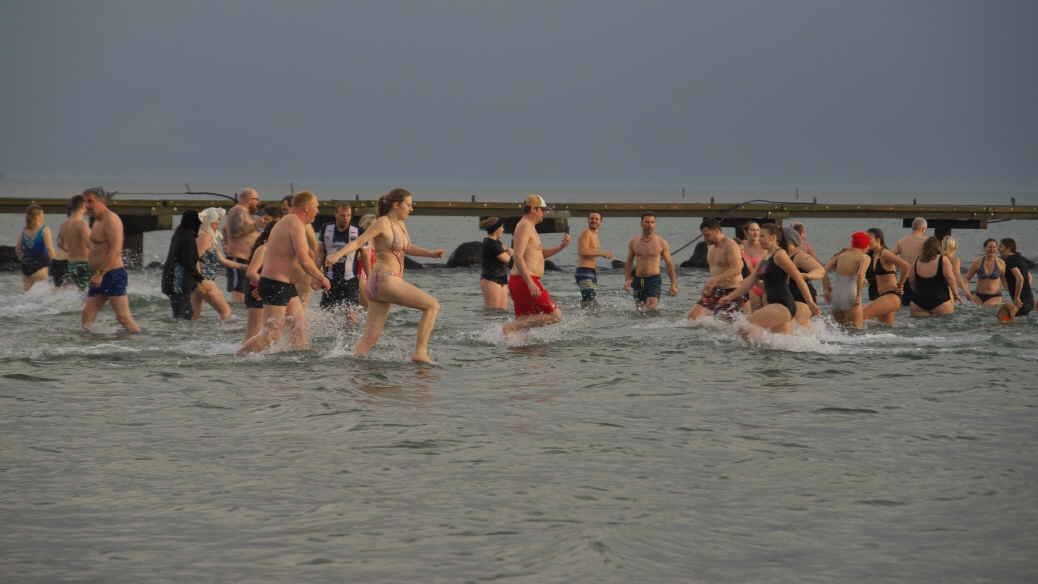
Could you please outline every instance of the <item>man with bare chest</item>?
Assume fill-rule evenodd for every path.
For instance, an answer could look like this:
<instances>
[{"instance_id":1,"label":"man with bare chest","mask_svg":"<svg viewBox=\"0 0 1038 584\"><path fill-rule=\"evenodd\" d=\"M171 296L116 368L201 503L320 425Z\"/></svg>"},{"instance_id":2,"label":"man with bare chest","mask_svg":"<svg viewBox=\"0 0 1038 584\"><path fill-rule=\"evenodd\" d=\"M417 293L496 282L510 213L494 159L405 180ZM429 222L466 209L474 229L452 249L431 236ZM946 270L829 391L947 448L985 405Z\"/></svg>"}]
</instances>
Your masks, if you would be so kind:
<instances>
[{"instance_id":1,"label":"man with bare chest","mask_svg":"<svg viewBox=\"0 0 1038 584\"><path fill-rule=\"evenodd\" d=\"M118 322L129 332L137 332L141 330L131 315L126 289L128 280L122 257L123 235L123 225L118 215L108 209L106 195L100 187L85 190L83 194L86 213L95 220L89 235L88 266L92 273L88 286L88 295L81 316L83 330L90 331L97 315L106 302L111 305Z\"/></svg>"},{"instance_id":2,"label":"man with bare chest","mask_svg":"<svg viewBox=\"0 0 1038 584\"><path fill-rule=\"evenodd\" d=\"M633 293L637 307L652 310L657 309L662 285L662 278L660 272L661 259L665 262L670 283L670 295L675 296L678 291L675 266L670 255L668 243L654 233L656 223L654 211L645 211L641 217L642 234L630 239L628 256L625 265L625 290Z\"/></svg>"},{"instance_id":3,"label":"man with bare chest","mask_svg":"<svg viewBox=\"0 0 1038 584\"><path fill-rule=\"evenodd\" d=\"M263 350L279 341L286 324L291 327L290 347L296 350L306 348L308 341L306 313L298 294L295 283L307 275L315 279L326 292L332 286L321 269L313 261L307 241L305 227L315 219L318 211L318 202L316 197L308 191L300 191L292 200L291 213L277 222L272 228L268 237L262 275L258 284L258 292L263 302L263 325L259 333L244 342L237 354L241 355Z\"/></svg>"},{"instance_id":4,"label":"man with bare chest","mask_svg":"<svg viewBox=\"0 0 1038 584\"><path fill-rule=\"evenodd\" d=\"M259 229L253 217L257 212L260 198L253 188L244 188L239 195L237 204L228 211L225 218L225 232L227 237L223 252L229 260L247 266L251 257L253 245L259 234ZM249 289L248 281L245 270L227 268L227 289L231 294L231 303L244 302L244 295Z\"/></svg>"},{"instance_id":5,"label":"man with bare chest","mask_svg":"<svg viewBox=\"0 0 1038 584\"><path fill-rule=\"evenodd\" d=\"M537 195L529 195L524 202L524 216L516 226L513 237L514 263L508 283L516 317L516 322L504 325L503 331L506 335L516 332L560 322L562 318L561 312L539 281L544 275L544 260L554 255L566 247L570 241L569 233L564 235L559 246L547 249L543 249L540 237L536 230L536 225L542 222L546 213L550 210L543 198Z\"/></svg>"},{"instance_id":6,"label":"man with bare chest","mask_svg":"<svg viewBox=\"0 0 1038 584\"><path fill-rule=\"evenodd\" d=\"M711 276L703 287L702 296L689 313L688 319L697 319L716 314L728 321L740 309L747 298L727 304L720 304L719 300L739 286L742 281L742 269L743 263L740 248L736 241L723 235L720 222L710 216L702 221L700 229L704 240L708 245L707 260Z\"/></svg>"},{"instance_id":7,"label":"man with bare chest","mask_svg":"<svg viewBox=\"0 0 1038 584\"><path fill-rule=\"evenodd\" d=\"M57 240L57 247L64 252L66 263L63 276L59 276L57 270L54 271L55 284L59 287L74 283L82 291L86 291L91 275L88 261L90 233L90 228L85 219L85 198L81 195L74 195L70 201L70 216L60 225Z\"/></svg>"},{"instance_id":8,"label":"man with bare chest","mask_svg":"<svg viewBox=\"0 0 1038 584\"><path fill-rule=\"evenodd\" d=\"M923 217L918 217L913 220L912 233L896 242L891 252L905 260L911 268L922 254L923 244L927 240L926 232L928 228L927 222ZM914 297L914 292L905 277L901 275L899 281L905 281L902 297L902 306L908 307Z\"/></svg>"},{"instance_id":9,"label":"man with bare chest","mask_svg":"<svg viewBox=\"0 0 1038 584\"><path fill-rule=\"evenodd\" d=\"M596 303L597 289L597 258L602 257L610 260L613 256L612 252L599 252L599 244L598 230L602 224L602 214L597 211L591 211L588 217L588 228L583 230L578 237L578 261L575 273L576 282L580 290L582 299L582 307L587 307Z\"/></svg>"}]
</instances>

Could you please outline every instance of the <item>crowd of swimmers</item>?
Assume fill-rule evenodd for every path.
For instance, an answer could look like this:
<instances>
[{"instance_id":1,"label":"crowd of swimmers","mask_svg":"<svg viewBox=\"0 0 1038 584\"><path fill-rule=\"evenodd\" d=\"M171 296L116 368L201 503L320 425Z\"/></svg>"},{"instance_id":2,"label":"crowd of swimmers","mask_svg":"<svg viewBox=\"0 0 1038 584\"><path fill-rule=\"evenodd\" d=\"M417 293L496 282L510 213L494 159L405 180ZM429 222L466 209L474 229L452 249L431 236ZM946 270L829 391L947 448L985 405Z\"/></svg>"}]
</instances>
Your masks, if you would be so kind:
<instances>
[{"instance_id":1,"label":"crowd of swimmers","mask_svg":"<svg viewBox=\"0 0 1038 584\"><path fill-rule=\"evenodd\" d=\"M366 355L379 340L393 304L421 311L412 360L429 362L428 341L441 307L434 297L404 280L405 255L442 259L444 249L428 250L413 244L405 224L414 209L410 192L396 188L379 198L375 212L354 223L349 202L337 202L333 219L315 231L312 224L318 213L318 197L305 190L260 208L257 191L246 188L231 209L186 210L172 236L160 283L175 319L197 320L207 303L226 321L233 311L215 280L223 267L232 304L243 303L247 310L246 328L239 354L258 352L284 340L290 349L304 349L308 344L307 308L312 291L322 290L321 309L342 312L349 323L358 324L360 311L365 309L364 330L353 352ZM952 314L956 301L998 307L997 318L1008 323L1034 309L1029 270L1013 239L985 240L983 253L963 275L954 237L928 237L926 219L916 218L910 234L888 249L883 231L875 227L851 234L849 244L822 264L801 222L787 227L749 222L739 228L734 238L723 235L720 221L706 217L700 225L710 274L688 319L716 318L736 323L747 338L766 330L786 334L821 314L814 282L819 281L835 322L858 329L870 318L889 325L904 306L914 318ZM71 198L68 217L59 227L56 249L38 204L27 207L26 225L16 245L25 290L48 278L59 288L74 286L88 294L82 311L82 327L89 331L103 305L110 304L118 322L130 332L138 331L126 296L127 276L122 257L123 229L119 216L108 209L105 191L97 186ZM527 196L509 248L503 244L504 219L485 218L480 283L486 309L507 309L510 299L516 318L502 327L507 336L561 321L562 313L542 284L546 260L570 245L568 230L555 247L544 248L537 228L551 209L540 195ZM661 263L666 269L671 297L679 292L669 244L655 233L656 215L649 210L640 217L641 233L630 239L624 269L624 287L640 310L657 310L663 290ZM601 212L591 212L578 240L575 280L584 308L597 304L597 259L612 259L614 253L600 250ZM974 275L978 280L975 291L968 290Z\"/></svg>"}]
</instances>

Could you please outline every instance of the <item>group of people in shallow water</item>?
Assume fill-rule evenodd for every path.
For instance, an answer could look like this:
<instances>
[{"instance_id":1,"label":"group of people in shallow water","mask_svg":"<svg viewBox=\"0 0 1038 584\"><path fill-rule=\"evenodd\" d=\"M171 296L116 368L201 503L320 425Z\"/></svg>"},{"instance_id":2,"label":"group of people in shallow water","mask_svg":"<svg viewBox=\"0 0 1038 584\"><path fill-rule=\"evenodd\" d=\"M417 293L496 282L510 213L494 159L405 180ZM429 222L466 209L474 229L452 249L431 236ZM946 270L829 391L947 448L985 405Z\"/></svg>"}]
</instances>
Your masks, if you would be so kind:
<instances>
[{"instance_id":1,"label":"group of people in shallow water","mask_svg":"<svg viewBox=\"0 0 1038 584\"><path fill-rule=\"evenodd\" d=\"M436 299L403 279L405 255L442 259L444 249L426 250L412 243L405 224L414 209L410 192L396 188L379 198L375 215L366 215L354 225L349 202L337 202L333 221L314 231L312 224L319 210L316 196L305 190L261 209L255 189L244 189L231 209L186 210L172 236L161 278L161 291L169 297L174 319L197 320L206 302L226 321L232 311L215 280L220 267L225 268L232 303L244 303L249 314L239 355L261 351L285 339L292 350L308 346L307 309L311 291L322 290L321 309L341 310L350 323L358 323L358 310L367 309L363 332L353 351L366 355L378 341L394 303L422 311L412 360L430 362L427 344L440 309ZM889 325L902 306L918 317L949 314L964 300L998 308L999 319L1009 322L1035 308L1028 268L1013 239L985 240L984 255L975 260L963 276L954 238L926 237L927 221L917 217L910 233L888 250L883 231L877 228L851 234L849 245L822 265L800 222L787 227L749 222L738 229L735 239L723 235L719 220L707 218L700 224L710 275L687 318L694 320L716 316L729 322L742 312L740 331L748 338L766 330L786 334L821 314L813 281L822 281L822 293L836 322L859 329L870 318ZM130 313L122 255L122 223L107 207L105 192L98 186L72 198L54 248L39 205L28 206L25 227L16 245L25 290L50 277L56 287L74 286L87 291L81 326L89 331L102 305L110 303L118 321L130 332L140 330ZM480 285L486 308L506 309L511 298L516 319L502 327L507 335L559 322L563 315L542 284L546 260L570 245L568 231L557 246L544 248L536 228L551 209L541 196L527 196L520 221L516 224L511 248L503 245L504 219L485 218ZM672 297L679 291L668 242L655 234L656 214L647 210L640 219L641 233L629 241L623 284L639 309L656 310L662 293L661 263L666 268ZM612 252L600 251L601 212L592 212L578 239L576 281L584 308L597 303L597 259L612 259ZM979 279L975 291L968 290L974 275ZM1002 303L1004 289L1011 301Z\"/></svg>"}]
</instances>

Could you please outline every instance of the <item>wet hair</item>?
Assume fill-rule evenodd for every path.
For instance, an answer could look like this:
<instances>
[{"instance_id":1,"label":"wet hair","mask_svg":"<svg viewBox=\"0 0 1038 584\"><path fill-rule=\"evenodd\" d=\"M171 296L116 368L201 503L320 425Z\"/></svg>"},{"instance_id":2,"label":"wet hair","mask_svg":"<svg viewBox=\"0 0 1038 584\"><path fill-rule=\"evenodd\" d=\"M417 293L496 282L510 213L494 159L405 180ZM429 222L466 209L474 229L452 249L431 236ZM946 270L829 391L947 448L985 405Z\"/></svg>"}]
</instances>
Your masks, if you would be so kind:
<instances>
[{"instance_id":1,"label":"wet hair","mask_svg":"<svg viewBox=\"0 0 1038 584\"><path fill-rule=\"evenodd\" d=\"M358 226L363 229L368 229L377 219L375 215L370 213L367 213L362 216L358 222Z\"/></svg>"},{"instance_id":2,"label":"wet hair","mask_svg":"<svg viewBox=\"0 0 1038 584\"><path fill-rule=\"evenodd\" d=\"M107 202L107 197L102 187L93 187L87 189L83 191L82 196L92 195L98 200Z\"/></svg>"},{"instance_id":3,"label":"wet hair","mask_svg":"<svg viewBox=\"0 0 1038 584\"><path fill-rule=\"evenodd\" d=\"M291 208L300 208L309 203L316 203L316 196L310 192L305 190L297 193L291 198Z\"/></svg>"},{"instance_id":4,"label":"wet hair","mask_svg":"<svg viewBox=\"0 0 1038 584\"><path fill-rule=\"evenodd\" d=\"M352 210L351 204L347 201L339 201L336 205L335 212L339 212L340 210L347 209Z\"/></svg>"},{"instance_id":5,"label":"wet hair","mask_svg":"<svg viewBox=\"0 0 1038 584\"><path fill-rule=\"evenodd\" d=\"M884 233L880 228L873 227L866 230L866 233L872 234L876 238L880 244L881 249L886 249L886 245Z\"/></svg>"},{"instance_id":6,"label":"wet hair","mask_svg":"<svg viewBox=\"0 0 1038 584\"><path fill-rule=\"evenodd\" d=\"M40 205L36 204L31 204L27 206L26 211L25 220L26 228L30 228L36 217L43 216L43 209Z\"/></svg>"},{"instance_id":7,"label":"wet hair","mask_svg":"<svg viewBox=\"0 0 1038 584\"><path fill-rule=\"evenodd\" d=\"M949 235L942 240L941 247L941 251L942 255L948 256L952 252L957 251L957 242L953 237Z\"/></svg>"},{"instance_id":8,"label":"wet hair","mask_svg":"<svg viewBox=\"0 0 1038 584\"><path fill-rule=\"evenodd\" d=\"M710 217L704 217L700 225L700 230L704 229L715 230L721 230L721 223L716 218Z\"/></svg>"},{"instance_id":9,"label":"wet hair","mask_svg":"<svg viewBox=\"0 0 1038 584\"><path fill-rule=\"evenodd\" d=\"M766 224L761 226L760 225L761 232L765 231L776 237L776 243L779 250L788 250L789 246L789 243L786 238L783 229L774 224Z\"/></svg>"},{"instance_id":10,"label":"wet hair","mask_svg":"<svg viewBox=\"0 0 1038 584\"><path fill-rule=\"evenodd\" d=\"M984 241L983 246L981 247L986 248L988 244L989 243L993 242L997 244L999 242L995 239L993 238L989 238Z\"/></svg>"},{"instance_id":11,"label":"wet hair","mask_svg":"<svg viewBox=\"0 0 1038 584\"><path fill-rule=\"evenodd\" d=\"M1018 256L1022 255L1017 251L1016 243L1013 238L1003 238L1000 242L1010 253L1010 255L1016 255Z\"/></svg>"},{"instance_id":12,"label":"wet hair","mask_svg":"<svg viewBox=\"0 0 1038 584\"><path fill-rule=\"evenodd\" d=\"M504 225L504 221L498 217L492 216L485 219L479 223L479 227L484 230L489 234L495 232L499 228Z\"/></svg>"},{"instance_id":13,"label":"wet hair","mask_svg":"<svg viewBox=\"0 0 1038 584\"><path fill-rule=\"evenodd\" d=\"M393 204L397 203L402 204L411 195L407 190L400 188L395 188L379 198L377 205L377 216L381 217L387 214L393 208Z\"/></svg>"},{"instance_id":14,"label":"wet hair","mask_svg":"<svg viewBox=\"0 0 1038 584\"><path fill-rule=\"evenodd\" d=\"M923 243L921 256L918 259L918 261L925 262L931 261L936 258L941 254L941 245L940 240L933 236L929 236Z\"/></svg>"},{"instance_id":15,"label":"wet hair","mask_svg":"<svg viewBox=\"0 0 1038 584\"><path fill-rule=\"evenodd\" d=\"M201 225L201 219L198 212L193 210L186 210L183 214L179 225L174 232L175 235L180 235L186 230L191 232L197 235Z\"/></svg>"},{"instance_id":16,"label":"wet hair","mask_svg":"<svg viewBox=\"0 0 1038 584\"><path fill-rule=\"evenodd\" d=\"M600 219L603 217L601 212L597 210L592 210L588 212L588 218L590 218L590 216L594 214L598 214Z\"/></svg>"},{"instance_id":17,"label":"wet hair","mask_svg":"<svg viewBox=\"0 0 1038 584\"><path fill-rule=\"evenodd\" d=\"M85 203L85 199L83 195L75 195L70 198L69 205L69 211L76 211L83 208Z\"/></svg>"},{"instance_id":18,"label":"wet hair","mask_svg":"<svg viewBox=\"0 0 1038 584\"><path fill-rule=\"evenodd\" d=\"M925 231L928 227L927 221L923 217L918 217L913 220L912 227L912 231Z\"/></svg>"},{"instance_id":19,"label":"wet hair","mask_svg":"<svg viewBox=\"0 0 1038 584\"><path fill-rule=\"evenodd\" d=\"M654 218L656 217L656 215L654 211L648 210L650 211L644 211L641 215L641 221L644 221L646 217L650 216Z\"/></svg>"}]
</instances>

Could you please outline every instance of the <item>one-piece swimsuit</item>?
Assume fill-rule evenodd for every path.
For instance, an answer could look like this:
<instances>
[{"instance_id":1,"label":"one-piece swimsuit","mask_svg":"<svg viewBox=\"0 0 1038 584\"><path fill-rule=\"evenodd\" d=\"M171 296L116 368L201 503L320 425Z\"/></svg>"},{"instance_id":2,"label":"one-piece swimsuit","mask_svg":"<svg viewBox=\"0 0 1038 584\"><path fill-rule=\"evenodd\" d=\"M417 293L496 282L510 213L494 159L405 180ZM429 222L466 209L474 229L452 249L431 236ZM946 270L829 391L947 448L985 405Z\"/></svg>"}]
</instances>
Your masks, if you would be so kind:
<instances>
[{"instance_id":1,"label":"one-piece swimsuit","mask_svg":"<svg viewBox=\"0 0 1038 584\"><path fill-rule=\"evenodd\" d=\"M375 271L368 279L365 288L365 294L369 300L377 302L378 290L386 276L392 275L403 278L404 254L405 247L401 238L390 221L391 230L393 234L393 238L389 249L376 250L376 253L391 253L396 257L399 267L399 271L395 273L389 270L383 270Z\"/></svg>"},{"instance_id":2,"label":"one-piece swimsuit","mask_svg":"<svg viewBox=\"0 0 1038 584\"><path fill-rule=\"evenodd\" d=\"M914 297L912 301L920 308L930 312L951 299L948 281L943 273L943 256L939 256L935 275L930 277L923 277L918 274L918 259L916 263L916 288Z\"/></svg>"},{"instance_id":3,"label":"one-piece swimsuit","mask_svg":"<svg viewBox=\"0 0 1038 584\"><path fill-rule=\"evenodd\" d=\"M851 275L841 275L835 269L831 274L832 283L830 307L833 311L840 312L847 312L854 306L859 303L857 291L857 275L862 262L868 261L868 257L864 257Z\"/></svg>"},{"instance_id":4,"label":"one-piece swimsuit","mask_svg":"<svg viewBox=\"0 0 1038 584\"><path fill-rule=\"evenodd\" d=\"M774 253L766 259L762 259L758 275L764 286L764 291L767 296L768 304L777 304L785 306L789 311L791 317L796 314L796 305L789 288L789 275L781 268L774 263Z\"/></svg>"}]
</instances>

